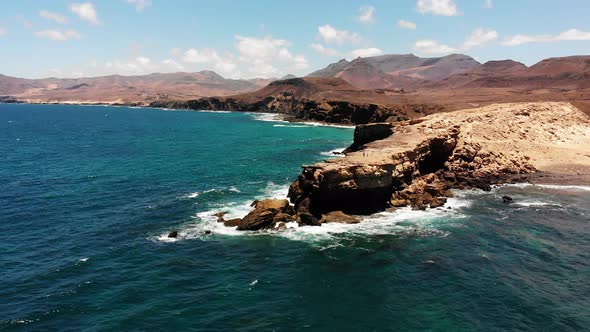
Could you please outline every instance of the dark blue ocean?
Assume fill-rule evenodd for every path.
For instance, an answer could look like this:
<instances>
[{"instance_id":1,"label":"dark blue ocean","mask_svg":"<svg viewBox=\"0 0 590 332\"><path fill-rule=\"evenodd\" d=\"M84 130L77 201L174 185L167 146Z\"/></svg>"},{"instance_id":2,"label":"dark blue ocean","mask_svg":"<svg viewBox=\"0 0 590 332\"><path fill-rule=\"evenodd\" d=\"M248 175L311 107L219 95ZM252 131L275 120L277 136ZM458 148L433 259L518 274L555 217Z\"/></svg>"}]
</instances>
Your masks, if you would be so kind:
<instances>
[{"instance_id":1,"label":"dark blue ocean","mask_svg":"<svg viewBox=\"0 0 590 332\"><path fill-rule=\"evenodd\" d=\"M248 212L248 203L259 197L285 197L287 188L300 171L300 165L322 160L351 143L352 129L286 123L263 114L217 113L107 107L1 104L0 109L0 331L142 331L149 330L236 331L577 331L590 329L590 186L519 186L499 187L488 193L477 191L458 192L446 207L422 212L404 209L367 218L362 224L292 228L283 233L241 233L216 223L211 214L222 210L239 217ZM172 241L165 236L172 230L179 231L179 239ZM502 204L501 195L513 196L514 204Z\"/></svg>"}]
</instances>

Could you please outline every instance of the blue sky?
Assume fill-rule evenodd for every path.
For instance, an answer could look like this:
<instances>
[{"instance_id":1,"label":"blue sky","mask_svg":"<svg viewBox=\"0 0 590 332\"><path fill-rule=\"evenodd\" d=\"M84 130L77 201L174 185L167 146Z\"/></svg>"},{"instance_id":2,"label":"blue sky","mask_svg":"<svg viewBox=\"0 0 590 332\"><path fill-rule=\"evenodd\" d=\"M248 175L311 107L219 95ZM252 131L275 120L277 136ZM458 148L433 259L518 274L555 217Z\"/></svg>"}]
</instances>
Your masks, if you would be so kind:
<instances>
[{"instance_id":1,"label":"blue sky","mask_svg":"<svg viewBox=\"0 0 590 332\"><path fill-rule=\"evenodd\" d=\"M509 58L531 65L543 58L590 53L590 0L457 0L293 1L259 0L246 1L212 0L104 0L98 1L22 0L0 2L0 73L13 76L33 78L54 76L63 77L96 76L116 73L126 75L161 72L213 70L226 77L279 77L288 73L303 75L340 59L391 53L412 53L422 56L439 56L452 53L465 53L482 62Z\"/></svg>"}]
</instances>

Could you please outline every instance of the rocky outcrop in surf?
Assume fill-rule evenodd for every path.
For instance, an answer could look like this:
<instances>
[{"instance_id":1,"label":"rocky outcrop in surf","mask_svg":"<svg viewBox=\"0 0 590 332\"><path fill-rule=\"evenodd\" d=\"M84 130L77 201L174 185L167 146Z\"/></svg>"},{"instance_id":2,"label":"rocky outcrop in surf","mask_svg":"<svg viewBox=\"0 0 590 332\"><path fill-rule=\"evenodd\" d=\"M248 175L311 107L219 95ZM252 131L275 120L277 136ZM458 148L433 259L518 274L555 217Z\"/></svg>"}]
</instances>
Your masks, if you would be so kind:
<instances>
[{"instance_id":1,"label":"rocky outcrop in surf","mask_svg":"<svg viewBox=\"0 0 590 332\"><path fill-rule=\"evenodd\" d=\"M283 223L296 222L300 225L318 226L327 222L355 223L359 220L351 215L364 215L409 206L415 209L442 207L453 194L452 189L476 188L489 191L492 185L510 182L526 181L529 174L541 170L547 170L553 165L575 162L590 166L590 155L586 155L590 142L590 118L569 103L530 103L526 104L501 104L443 114L434 114L421 119L385 124L359 126L355 132L355 143L346 152L344 157L304 166L302 172L289 188L288 196L293 207L285 200L269 200L256 202L254 211L237 223L239 230L253 230L284 227Z\"/></svg>"},{"instance_id":2,"label":"rocky outcrop in surf","mask_svg":"<svg viewBox=\"0 0 590 332\"><path fill-rule=\"evenodd\" d=\"M482 108L429 116L419 120L397 123L391 129L393 134L383 139L364 144L360 150L349 149L345 157L303 167L302 172L289 190L289 197L296 210L304 210L318 217L333 210L353 214L369 214L391 208L410 206L416 209L436 208L444 205L447 198L453 195L450 189L476 188L489 190L493 184L526 180L526 175L552 162L562 162L563 154L571 151L571 143L581 148L590 141L590 122L585 115L570 104L564 103L536 103L494 105Z\"/></svg>"}]
</instances>

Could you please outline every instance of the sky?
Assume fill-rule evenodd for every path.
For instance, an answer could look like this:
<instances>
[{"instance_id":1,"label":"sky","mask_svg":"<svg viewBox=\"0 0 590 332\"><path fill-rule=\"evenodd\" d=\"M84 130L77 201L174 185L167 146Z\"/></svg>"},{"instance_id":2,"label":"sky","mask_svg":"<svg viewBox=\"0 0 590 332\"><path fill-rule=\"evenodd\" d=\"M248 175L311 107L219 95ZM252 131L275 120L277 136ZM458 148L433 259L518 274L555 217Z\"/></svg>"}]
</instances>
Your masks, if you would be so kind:
<instances>
[{"instance_id":1,"label":"sky","mask_svg":"<svg viewBox=\"0 0 590 332\"><path fill-rule=\"evenodd\" d=\"M0 5L0 74L26 78L99 76L112 74L133 75L161 72L212 70L227 78L281 77L287 74L303 75L344 58L348 59L385 54L413 54L426 57L435 57L455 53L467 54L480 61L511 59L530 65L549 57L590 54L590 0L376 0L372 1L322 0L279 1L275 0L98 0L91 1L55 0L1 0Z\"/></svg>"}]
</instances>

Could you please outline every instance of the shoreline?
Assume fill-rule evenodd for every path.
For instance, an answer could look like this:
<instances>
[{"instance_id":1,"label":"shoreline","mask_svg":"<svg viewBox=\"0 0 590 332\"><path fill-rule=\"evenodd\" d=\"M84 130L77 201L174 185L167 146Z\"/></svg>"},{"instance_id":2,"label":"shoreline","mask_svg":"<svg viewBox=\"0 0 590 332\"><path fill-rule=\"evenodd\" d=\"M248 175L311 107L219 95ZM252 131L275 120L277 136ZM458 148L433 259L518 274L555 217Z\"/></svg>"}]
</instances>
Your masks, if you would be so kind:
<instances>
[{"instance_id":1,"label":"shoreline","mask_svg":"<svg viewBox=\"0 0 590 332\"><path fill-rule=\"evenodd\" d=\"M345 222L352 219L345 216L362 215L366 216L410 206L417 211L443 207L453 195L452 190L476 188L488 191L498 185L524 183L543 185L568 186L586 184L590 168L590 155L577 160L590 144L590 118L569 103L524 103L492 105L476 109L469 109L448 114L436 114L408 123L359 125L355 130L355 142L342 157L303 167L303 171L289 189L288 197L294 206L291 210L275 199L261 201L261 208L255 201L253 211L237 224L240 230L274 229L295 220L300 225L320 226L326 222ZM276 208L281 218L257 222L257 218L271 214ZM562 168L569 172L557 172ZM570 164L575 159L579 164Z\"/></svg>"},{"instance_id":2,"label":"shoreline","mask_svg":"<svg viewBox=\"0 0 590 332\"><path fill-rule=\"evenodd\" d=\"M152 106L149 104L136 105L135 103L124 104L120 103L102 103L66 102L35 102L19 101L17 102L1 102L0 104L39 105L53 105L76 106L86 106L91 107L95 106L114 107L123 107L141 109L155 109L165 111L181 111L192 112L215 113L241 113L255 115L274 115L281 118L275 120L255 119L258 121L274 122L297 123L303 124L309 126L315 126L330 127L346 129L354 129L356 126L352 124L340 123L335 123L319 121L311 121L298 118L291 114L275 112L271 112L255 111L257 112L247 111L221 110L194 109L180 108L169 108L157 106Z\"/></svg>"},{"instance_id":3,"label":"shoreline","mask_svg":"<svg viewBox=\"0 0 590 332\"><path fill-rule=\"evenodd\" d=\"M270 207L282 211L282 221L272 219L269 225L252 224L256 229L238 224L241 230L253 230L273 228L277 225L294 222L304 225L320 225L333 212L368 216L406 206L419 210L444 206L452 195L449 191L473 188L488 190L493 186L505 184L526 183L533 185L582 186L590 183L590 162L580 165L563 162L572 160L574 150L563 156L565 147L579 146L579 135L587 136L588 118L579 118L578 110L569 103L525 103L521 104L497 104L482 108L428 116L418 120L394 123L377 123L355 126L353 146L349 147L343 157L327 160L311 166L303 166L303 172L291 186L287 196L295 207L262 204L260 208L254 202L253 221ZM293 114L272 112L225 111L128 105L68 103L64 105L120 107L215 113L237 112L253 115L255 120L279 123L301 124L305 126L326 126L352 129L353 127L296 118ZM553 147L542 146L540 151L531 147L538 142L557 144ZM489 132L488 128L500 128L494 121L504 124L505 128ZM553 134L546 140L538 139L538 134ZM572 134L578 124L582 131ZM34 104L62 104L58 103L29 103ZM545 167L534 167L538 162Z\"/></svg>"}]
</instances>

